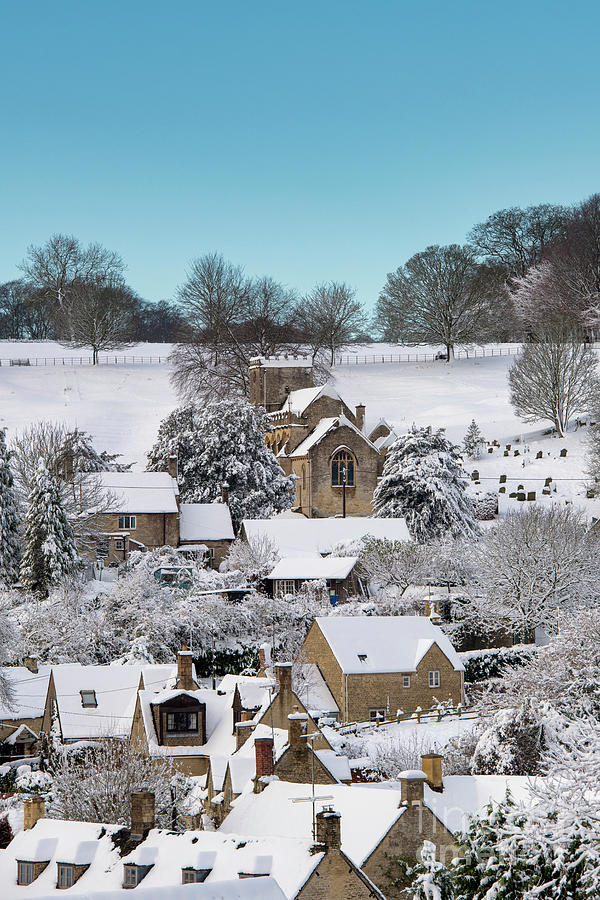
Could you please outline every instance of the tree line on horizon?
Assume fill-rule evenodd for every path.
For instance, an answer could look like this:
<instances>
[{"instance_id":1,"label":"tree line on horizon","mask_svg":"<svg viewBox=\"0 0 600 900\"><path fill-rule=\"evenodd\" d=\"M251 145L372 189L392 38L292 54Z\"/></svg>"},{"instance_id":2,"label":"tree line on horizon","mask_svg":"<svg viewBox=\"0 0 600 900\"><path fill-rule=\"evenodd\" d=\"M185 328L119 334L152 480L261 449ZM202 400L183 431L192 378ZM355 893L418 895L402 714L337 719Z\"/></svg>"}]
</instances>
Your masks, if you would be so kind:
<instances>
[{"instance_id":1,"label":"tree line on horizon","mask_svg":"<svg viewBox=\"0 0 600 900\"><path fill-rule=\"evenodd\" d=\"M395 344L442 343L450 360L455 344L530 339L551 325L595 337L600 317L600 194L571 207L548 204L499 210L471 229L464 245L430 245L388 274L371 315L348 283L334 280L320 283L303 296L267 275L254 278L216 252L193 258L173 298L154 303L142 299L125 279L126 264L120 255L95 242L85 246L74 235L54 234L41 246L30 245L19 267L23 277L0 284L0 339L52 339L91 350L96 362L98 353L145 341L174 343L178 385L184 392L198 380L198 369L215 369L238 390L244 388L248 361L252 355L308 351L314 360L330 366L344 345L378 338Z\"/></svg>"}]
</instances>

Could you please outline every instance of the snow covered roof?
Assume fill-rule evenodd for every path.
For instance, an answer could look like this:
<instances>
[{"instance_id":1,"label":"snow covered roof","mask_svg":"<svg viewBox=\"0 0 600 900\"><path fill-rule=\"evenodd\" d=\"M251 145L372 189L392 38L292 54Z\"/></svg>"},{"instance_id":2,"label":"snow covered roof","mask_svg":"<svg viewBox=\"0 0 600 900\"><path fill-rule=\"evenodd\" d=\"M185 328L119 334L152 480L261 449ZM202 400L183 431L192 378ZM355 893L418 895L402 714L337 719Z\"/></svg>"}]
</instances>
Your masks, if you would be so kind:
<instances>
[{"instance_id":1,"label":"snow covered roof","mask_svg":"<svg viewBox=\"0 0 600 900\"><path fill-rule=\"evenodd\" d=\"M285 896L274 878L269 875L242 879L237 878L225 881L181 885L159 885L153 888L144 888L144 881L136 890L135 897L141 900L285 900ZM124 888L98 892L93 889L77 895L80 900L131 900L131 889Z\"/></svg>"},{"instance_id":2,"label":"snow covered roof","mask_svg":"<svg viewBox=\"0 0 600 900\"><path fill-rule=\"evenodd\" d=\"M41 818L32 829L20 832L5 851L0 854L0 884L4 890L10 885L9 897L14 900L20 897L56 897L65 892L56 887L57 862L90 864L70 892L80 897L103 898L103 892L121 897L124 863L153 865L134 892L151 900L165 900L176 886L181 886L182 868L211 868L202 885L187 885L173 897L208 900L256 900L294 897L322 858L324 854L311 854L312 838L303 840L278 837L268 839L204 831L169 832L154 828L142 843L123 859L111 836L123 826L94 824ZM30 886L16 885L17 860L50 862ZM239 879L240 874L264 873L265 868L282 891L278 894L271 883L257 878ZM271 892L266 895L244 886L264 882ZM206 888L206 893L196 894L196 888Z\"/></svg>"},{"instance_id":3,"label":"snow covered roof","mask_svg":"<svg viewBox=\"0 0 600 900\"><path fill-rule=\"evenodd\" d=\"M5 703L0 703L0 717L3 721L14 719L42 717L44 711L49 679L51 670L51 666L39 666L36 674L25 667L15 666L13 667L3 667L2 671L8 680L13 690L14 702L11 707Z\"/></svg>"},{"instance_id":4,"label":"snow covered roof","mask_svg":"<svg viewBox=\"0 0 600 900\"><path fill-rule=\"evenodd\" d=\"M75 663L53 666L52 671L63 738L73 740L98 737L108 734L125 737L129 735L140 679L142 675L145 687L154 690L172 680L177 668L172 665L127 665L85 666ZM83 707L81 691L94 692L96 705Z\"/></svg>"},{"instance_id":5,"label":"snow covered roof","mask_svg":"<svg viewBox=\"0 0 600 900\"><path fill-rule=\"evenodd\" d=\"M348 576L358 561L358 557L333 557L288 557L280 560L266 578L270 580L293 579L304 579L308 580L323 579L343 579Z\"/></svg>"},{"instance_id":6,"label":"snow covered roof","mask_svg":"<svg viewBox=\"0 0 600 900\"><path fill-rule=\"evenodd\" d=\"M97 476L103 489L111 494L116 499L111 505L111 511L128 514L159 513L177 513L178 509L176 499L178 492L177 482L166 472L99 472Z\"/></svg>"},{"instance_id":7,"label":"snow covered roof","mask_svg":"<svg viewBox=\"0 0 600 900\"><path fill-rule=\"evenodd\" d=\"M295 682L295 693L308 711L311 716L327 714L328 715L335 715L339 713L339 708L318 666L313 663L300 663L295 666L299 676Z\"/></svg>"},{"instance_id":8,"label":"snow covered roof","mask_svg":"<svg viewBox=\"0 0 600 900\"><path fill-rule=\"evenodd\" d=\"M300 417L309 406L319 398L324 396L341 401L342 399L338 393L332 385L328 383L320 386L295 390L290 392L279 411L282 412L290 412Z\"/></svg>"},{"instance_id":9,"label":"snow covered roof","mask_svg":"<svg viewBox=\"0 0 600 900\"><path fill-rule=\"evenodd\" d=\"M400 808L401 790L376 790L370 785L329 785L316 785L316 795L331 795L332 800L317 802L317 811L330 804L341 816L341 848L356 865L362 865L404 810ZM267 785L260 794L250 792L233 801L232 810L221 825L220 832L244 833L264 837L276 834L284 838L310 838L312 826L312 803L293 803L291 799L311 796L311 785L274 781Z\"/></svg>"},{"instance_id":10,"label":"snow covered roof","mask_svg":"<svg viewBox=\"0 0 600 900\"><path fill-rule=\"evenodd\" d=\"M432 623L428 617L412 616L333 616L329 617L317 617L314 621L320 628L344 674L404 672L414 672L418 664L435 643L457 670L463 671L464 667L450 641L440 628Z\"/></svg>"},{"instance_id":11,"label":"snow covered roof","mask_svg":"<svg viewBox=\"0 0 600 900\"><path fill-rule=\"evenodd\" d=\"M223 503L181 503L180 508L180 541L233 540L234 536L229 507Z\"/></svg>"},{"instance_id":12,"label":"snow covered roof","mask_svg":"<svg viewBox=\"0 0 600 900\"><path fill-rule=\"evenodd\" d=\"M150 756L208 756L212 754L226 756L235 748L235 738L232 734L231 696L206 688L201 688L195 691L188 691L175 688L171 690L155 692L149 690L139 691L138 695ZM155 729L151 706L162 703L178 695L185 695L194 698L205 705L206 721L206 743L199 745L159 745Z\"/></svg>"},{"instance_id":13,"label":"snow covered roof","mask_svg":"<svg viewBox=\"0 0 600 900\"><path fill-rule=\"evenodd\" d=\"M275 546L281 558L307 556L317 556L330 553L337 544L343 541L356 541L370 535L376 538L386 538L392 541L411 541L405 520L401 518L341 517L308 519L301 516L290 518L278 517L271 519L243 519L244 532L249 541L266 536Z\"/></svg>"},{"instance_id":14,"label":"snow covered roof","mask_svg":"<svg viewBox=\"0 0 600 900\"><path fill-rule=\"evenodd\" d=\"M339 428L345 427L349 428L362 438L362 440L375 450L377 449L373 443L344 415L340 415L335 417L327 417L320 420L316 426L304 440L297 446L295 450L288 454L290 458L304 457L312 447L319 443L327 434Z\"/></svg>"},{"instance_id":15,"label":"snow covered roof","mask_svg":"<svg viewBox=\"0 0 600 900\"><path fill-rule=\"evenodd\" d=\"M531 801L531 789L532 781L529 776L481 775L457 775L443 777L444 789L442 793L434 792L426 784L424 790L424 798L427 805L451 832L456 833L465 829L468 823L468 816L474 815L483 811L490 801L498 803L504 799L508 788L515 803L527 803Z\"/></svg>"}]
</instances>

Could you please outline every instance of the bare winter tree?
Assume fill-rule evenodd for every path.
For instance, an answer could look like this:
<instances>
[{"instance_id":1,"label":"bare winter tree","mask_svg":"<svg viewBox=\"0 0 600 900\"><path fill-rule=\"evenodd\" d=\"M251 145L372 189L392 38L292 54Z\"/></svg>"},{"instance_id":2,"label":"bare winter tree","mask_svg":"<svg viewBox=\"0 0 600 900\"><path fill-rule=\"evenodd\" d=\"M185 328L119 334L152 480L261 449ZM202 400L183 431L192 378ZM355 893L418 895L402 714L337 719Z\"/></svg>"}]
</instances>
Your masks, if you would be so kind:
<instances>
[{"instance_id":1,"label":"bare winter tree","mask_svg":"<svg viewBox=\"0 0 600 900\"><path fill-rule=\"evenodd\" d=\"M546 419L552 421L560 438L565 435L570 418L577 413L587 413L595 404L598 392L597 361L595 353L577 336L558 327L545 331L536 341L524 345L521 355L515 360L509 372L510 399L518 416L528 423Z\"/></svg>"},{"instance_id":2,"label":"bare winter tree","mask_svg":"<svg viewBox=\"0 0 600 900\"><path fill-rule=\"evenodd\" d=\"M177 774L170 761L165 758L150 758L139 753L128 742L107 736L83 750L75 753L62 750L53 780L53 814L62 819L130 825L131 792L148 789L154 793L157 825L174 828L177 824L178 805L187 791L185 779Z\"/></svg>"},{"instance_id":3,"label":"bare winter tree","mask_svg":"<svg viewBox=\"0 0 600 900\"><path fill-rule=\"evenodd\" d=\"M70 286L69 302L62 305L57 316L60 332L69 336L69 344L77 348L90 348L92 352L92 361L94 365L98 364L100 352L121 349L130 345L133 314L136 307L136 299L130 290L121 284L105 285L77 281Z\"/></svg>"},{"instance_id":4,"label":"bare winter tree","mask_svg":"<svg viewBox=\"0 0 600 900\"><path fill-rule=\"evenodd\" d=\"M546 509L534 506L521 513L512 513L494 528L486 532L474 549L474 583L471 610L478 620L489 627L504 628L511 631L526 643L533 640L536 627L543 626L550 632L557 631L561 612L590 601L595 595L598 575L598 539L595 532L588 530L582 515L572 507L554 505Z\"/></svg>"},{"instance_id":5,"label":"bare winter tree","mask_svg":"<svg viewBox=\"0 0 600 900\"><path fill-rule=\"evenodd\" d=\"M469 234L468 239L479 255L492 265L501 265L509 277L523 277L531 266L539 263L543 257L546 249L555 239L565 236L568 214L568 210L562 206L547 204L541 204L523 209L516 207L500 210L492 214L485 222L475 225Z\"/></svg>"},{"instance_id":6,"label":"bare winter tree","mask_svg":"<svg viewBox=\"0 0 600 900\"><path fill-rule=\"evenodd\" d=\"M455 344L482 340L494 333L494 329L508 307L508 295L504 282L504 273L499 270L479 264L474 249L457 245L443 247L431 246L410 258L406 264L387 276L387 281L378 299L376 321L384 337L390 340L401 340L407 343L440 343L445 346L448 361L453 357Z\"/></svg>"},{"instance_id":7,"label":"bare winter tree","mask_svg":"<svg viewBox=\"0 0 600 900\"><path fill-rule=\"evenodd\" d=\"M363 541L363 545L360 553L358 566L359 574L375 587L380 587L386 589L395 588L401 597L409 586L426 582L426 565L429 555L429 549L425 549L423 545L410 541L395 541L367 536Z\"/></svg>"},{"instance_id":8,"label":"bare winter tree","mask_svg":"<svg viewBox=\"0 0 600 900\"><path fill-rule=\"evenodd\" d=\"M76 283L88 283L97 285L116 284L122 283L125 265L122 259L117 253L108 250L97 243L90 243L87 247L83 245L73 235L53 234L44 245L29 247L25 258L20 266L27 280L45 299L53 312L63 313L63 318L69 306L71 287ZM69 338L69 332L58 336Z\"/></svg>"},{"instance_id":9,"label":"bare winter tree","mask_svg":"<svg viewBox=\"0 0 600 900\"><path fill-rule=\"evenodd\" d=\"M329 282L318 285L298 303L296 310L296 322L303 339L311 349L313 360L321 350L327 350L329 357L329 365L334 365L335 354L345 345L354 340L365 327L366 315L361 303L355 299L355 292L348 284L337 282Z\"/></svg>"},{"instance_id":10,"label":"bare winter tree","mask_svg":"<svg viewBox=\"0 0 600 900\"><path fill-rule=\"evenodd\" d=\"M40 459L45 460L48 471L59 480L61 503L78 539L85 540L92 538L96 531L94 520L97 510L110 511L114 506L116 498L103 488L97 475L98 471L119 469L109 454L97 454L91 447L94 458L90 458L90 444L86 434L68 429L65 424L46 421L38 421L14 436L11 442L12 457L11 461L17 490L24 508L31 487L34 474ZM81 447L82 439L85 447Z\"/></svg>"}]
</instances>

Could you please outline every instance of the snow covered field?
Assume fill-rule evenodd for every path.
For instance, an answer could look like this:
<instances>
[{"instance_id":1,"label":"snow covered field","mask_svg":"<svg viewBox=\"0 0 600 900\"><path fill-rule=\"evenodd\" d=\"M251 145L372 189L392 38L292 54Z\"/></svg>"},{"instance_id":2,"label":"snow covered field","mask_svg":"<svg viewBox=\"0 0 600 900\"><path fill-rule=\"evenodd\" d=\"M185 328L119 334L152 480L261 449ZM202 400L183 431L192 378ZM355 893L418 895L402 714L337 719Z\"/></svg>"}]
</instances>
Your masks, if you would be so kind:
<instances>
[{"instance_id":1,"label":"snow covered field","mask_svg":"<svg viewBox=\"0 0 600 900\"><path fill-rule=\"evenodd\" d=\"M514 356L459 359L448 365L445 361L341 366L332 371L338 390L350 405L367 404L367 429L383 417L401 432L413 423L445 427L450 438L460 443L471 419L475 417L487 440L497 440L502 446L468 469L478 468L481 476L480 490L496 490L502 473L508 476L506 497L501 499L501 510L524 506L507 495L522 483L526 491L535 491L539 501L545 478L552 477L557 490L550 499L573 500L595 515L600 515L600 501L586 501L583 481L586 427L561 440L544 435L545 422L536 427L523 424L510 407L506 375ZM169 380L169 365L157 365L0 367L0 424L13 432L40 418L63 421L90 432L98 449L121 453L127 462L134 461L136 468L145 468L145 454L153 444L160 421L178 404ZM0 358L21 357L81 356L81 351L71 351L53 342L6 342L0 342ZM142 344L126 351L127 355L164 358L170 350L170 344ZM398 348L380 343L359 348L365 354L397 352ZM512 444L509 458L503 455L506 443ZM562 447L567 448L567 458L559 457ZM535 458L540 449L544 455L540 461Z\"/></svg>"}]
</instances>

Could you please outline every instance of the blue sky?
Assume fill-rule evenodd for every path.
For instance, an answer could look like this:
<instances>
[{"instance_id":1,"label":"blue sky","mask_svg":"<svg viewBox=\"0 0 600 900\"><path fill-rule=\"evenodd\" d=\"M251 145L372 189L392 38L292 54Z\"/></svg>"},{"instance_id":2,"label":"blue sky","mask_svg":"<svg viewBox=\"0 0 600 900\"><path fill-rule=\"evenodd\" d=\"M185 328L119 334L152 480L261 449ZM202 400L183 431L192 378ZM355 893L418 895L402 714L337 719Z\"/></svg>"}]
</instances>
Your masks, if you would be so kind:
<instances>
[{"instance_id":1,"label":"blue sky","mask_svg":"<svg viewBox=\"0 0 600 900\"><path fill-rule=\"evenodd\" d=\"M96 240L124 255L131 285L150 301L172 296L191 257L217 249L252 274L269 274L301 291L324 279L347 280L367 304L374 302L387 273L427 244L462 242L471 225L501 207L546 202L573 203L599 189L598 40L600 5L596 2L453 2L438 0L383 2L202 2L64 2L2 3L0 187L1 215L0 280L11 278L29 243L41 243L54 231L73 233L83 241Z\"/></svg>"}]
</instances>

